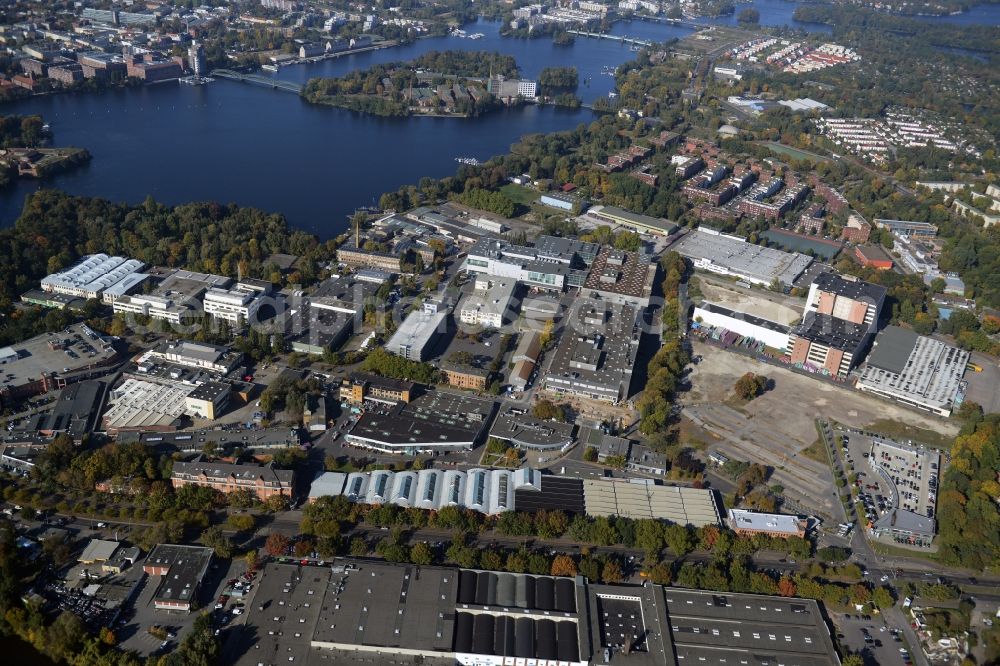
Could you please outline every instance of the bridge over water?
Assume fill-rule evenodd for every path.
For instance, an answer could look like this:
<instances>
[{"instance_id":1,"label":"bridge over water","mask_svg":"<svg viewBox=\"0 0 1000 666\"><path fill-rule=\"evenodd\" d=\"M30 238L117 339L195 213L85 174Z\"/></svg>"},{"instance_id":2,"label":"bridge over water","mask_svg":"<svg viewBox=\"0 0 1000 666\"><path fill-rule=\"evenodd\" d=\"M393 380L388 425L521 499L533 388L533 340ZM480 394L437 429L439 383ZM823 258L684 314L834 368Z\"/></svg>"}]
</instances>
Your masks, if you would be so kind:
<instances>
[{"instance_id":1,"label":"bridge over water","mask_svg":"<svg viewBox=\"0 0 1000 666\"><path fill-rule=\"evenodd\" d=\"M226 69L216 69L211 72L212 76L271 88L297 94L301 94L304 87L300 84L254 73L244 73Z\"/></svg>"},{"instance_id":2,"label":"bridge over water","mask_svg":"<svg viewBox=\"0 0 1000 666\"><path fill-rule=\"evenodd\" d=\"M647 47L652 46L654 42L626 36L616 36L607 34L590 32L577 30L566 30L567 33L579 36L609 40L613 41Z\"/></svg>"}]
</instances>

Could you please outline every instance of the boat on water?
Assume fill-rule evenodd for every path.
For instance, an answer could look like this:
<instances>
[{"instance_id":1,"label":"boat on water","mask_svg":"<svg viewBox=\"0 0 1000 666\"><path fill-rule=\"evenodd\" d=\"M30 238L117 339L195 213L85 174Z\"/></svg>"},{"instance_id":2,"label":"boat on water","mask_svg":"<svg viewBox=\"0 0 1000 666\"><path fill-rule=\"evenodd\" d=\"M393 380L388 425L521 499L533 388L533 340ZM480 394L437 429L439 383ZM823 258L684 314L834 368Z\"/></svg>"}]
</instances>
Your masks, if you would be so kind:
<instances>
[{"instance_id":1,"label":"boat on water","mask_svg":"<svg viewBox=\"0 0 1000 666\"><path fill-rule=\"evenodd\" d=\"M474 40L483 38L485 36L484 33L474 33L470 35L468 35L468 39L472 39Z\"/></svg>"},{"instance_id":2,"label":"boat on water","mask_svg":"<svg viewBox=\"0 0 1000 666\"><path fill-rule=\"evenodd\" d=\"M456 157L455 159L457 163L473 166L477 166L481 164L479 160L473 157Z\"/></svg>"},{"instance_id":3,"label":"boat on water","mask_svg":"<svg viewBox=\"0 0 1000 666\"><path fill-rule=\"evenodd\" d=\"M261 66L262 70L273 72L279 72L279 66L274 64L265 64Z\"/></svg>"}]
</instances>

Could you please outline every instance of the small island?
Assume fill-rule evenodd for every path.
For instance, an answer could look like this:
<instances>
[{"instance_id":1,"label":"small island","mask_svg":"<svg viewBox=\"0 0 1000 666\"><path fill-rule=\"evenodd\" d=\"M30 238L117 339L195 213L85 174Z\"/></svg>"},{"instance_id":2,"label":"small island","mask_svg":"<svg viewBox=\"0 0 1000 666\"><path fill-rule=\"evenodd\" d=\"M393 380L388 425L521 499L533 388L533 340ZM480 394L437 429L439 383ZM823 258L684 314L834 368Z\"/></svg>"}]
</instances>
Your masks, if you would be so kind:
<instances>
[{"instance_id":1,"label":"small island","mask_svg":"<svg viewBox=\"0 0 1000 666\"><path fill-rule=\"evenodd\" d=\"M504 105L513 105L535 96L535 82L520 81L516 62L512 57L496 53L451 51L433 51L411 61L382 64L354 72L340 78L313 78L306 85L301 95L309 102L381 116L402 117L413 115L453 117L475 117Z\"/></svg>"},{"instance_id":2,"label":"small island","mask_svg":"<svg viewBox=\"0 0 1000 666\"><path fill-rule=\"evenodd\" d=\"M17 178L45 178L57 173L73 168L88 161L91 156L85 149L70 147L58 148L44 147L52 135L40 116L13 116L0 116L0 188L6 187Z\"/></svg>"}]
</instances>

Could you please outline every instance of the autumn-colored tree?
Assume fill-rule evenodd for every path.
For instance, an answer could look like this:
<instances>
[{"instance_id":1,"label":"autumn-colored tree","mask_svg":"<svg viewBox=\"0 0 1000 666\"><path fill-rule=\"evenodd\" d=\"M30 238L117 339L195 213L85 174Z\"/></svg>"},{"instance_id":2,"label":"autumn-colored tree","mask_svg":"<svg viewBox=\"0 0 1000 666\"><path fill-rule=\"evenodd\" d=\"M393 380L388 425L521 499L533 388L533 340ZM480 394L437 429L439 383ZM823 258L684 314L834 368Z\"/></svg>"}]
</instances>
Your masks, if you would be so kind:
<instances>
[{"instance_id":1,"label":"autumn-colored tree","mask_svg":"<svg viewBox=\"0 0 1000 666\"><path fill-rule=\"evenodd\" d=\"M315 541L311 538L302 538L295 543L294 550L295 555L300 558L309 557L311 553L315 550Z\"/></svg>"},{"instance_id":2,"label":"autumn-colored tree","mask_svg":"<svg viewBox=\"0 0 1000 666\"><path fill-rule=\"evenodd\" d=\"M250 549L245 555L245 559L246 567L248 571L253 571L256 567L258 559L258 554L256 549Z\"/></svg>"},{"instance_id":3,"label":"autumn-colored tree","mask_svg":"<svg viewBox=\"0 0 1000 666\"><path fill-rule=\"evenodd\" d=\"M565 576L569 577L576 576L577 572L577 565L573 558L564 554L558 555L552 560L551 569L551 575L556 576Z\"/></svg>"},{"instance_id":4,"label":"autumn-colored tree","mask_svg":"<svg viewBox=\"0 0 1000 666\"><path fill-rule=\"evenodd\" d=\"M268 536L265 543L265 549L267 553L273 557L277 557L285 555L290 542L289 536L276 532Z\"/></svg>"},{"instance_id":5,"label":"autumn-colored tree","mask_svg":"<svg viewBox=\"0 0 1000 666\"><path fill-rule=\"evenodd\" d=\"M742 400L750 400L762 394L767 389L768 380L766 377L749 372L747 372L738 379L734 386L734 391L737 397Z\"/></svg>"},{"instance_id":6,"label":"autumn-colored tree","mask_svg":"<svg viewBox=\"0 0 1000 666\"><path fill-rule=\"evenodd\" d=\"M108 627L104 626L106 627L102 627L99 633L99 638L105 645L113 646L117 644L117 638L113 631Z\"/></svg>"},{"instance_id":7,"label":"autumn-colored tree","mask_svg":"<svg viewBox=\"0 0 1000 666\"><path fill-rule=\"evenodd\" d=\"M613 559L609 559L605 563L602 569L601 576L602 581L607 584L614 583L620 583L623 579L623 573L621 567L617 561Z\"/></svg>"},{"instance_id":8,"label":"autumn-colored tree","mask_svg":"<svg viewBox=\"0 0 1000 666\"><path fill-rule=\"evenodd\" d=\"M783 597L795 597L797 592L797 586L793 579L788 576L783 576L778 582L778 594Z\"/></svg>"},{"instance_id":9,"label":"autumn-colored tree","mask_svg":"<svg viewBox=\"0 0 1000 666\"><path fill-rule=\"evenodd\" d=\"M672 582L673 574L671 567L664 562L660 562L647 569L645 578L655 584L664 585L668 585Z\"/></svg>"}]
</instances>

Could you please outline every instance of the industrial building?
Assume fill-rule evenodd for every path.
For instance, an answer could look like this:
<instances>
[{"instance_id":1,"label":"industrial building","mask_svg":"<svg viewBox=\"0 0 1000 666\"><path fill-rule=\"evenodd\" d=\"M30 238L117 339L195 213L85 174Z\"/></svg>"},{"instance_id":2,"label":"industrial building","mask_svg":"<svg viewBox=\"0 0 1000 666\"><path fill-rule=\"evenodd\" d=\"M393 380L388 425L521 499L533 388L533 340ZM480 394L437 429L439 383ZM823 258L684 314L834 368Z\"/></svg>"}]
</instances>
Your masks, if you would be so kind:
<instances>
[{"instance_id":1,"label":"industrial building","mask_svg":"<svg viewBox=\"0 0 1000 666\"><path fill-rule=\"evenodd\" d=\"M252 637L236 666L285 663L384 663L417 660L428 666L498 666L521 664L536 666L585 666L589 664L631 664L635 666L682 666L686 664L782 664L786 666L837 666L839 662L820 604L812 600L645 585L596 584L579 575L575 578L386 563L338 557L329 568L272 563L266 566L245 620L247 635Z\"/></svg>"},{"instance_id":2,"label":"industrial building","mask_svg":"<svg viewBox=\"0 0 1000 666\"><path fill-rule=\"evenodd\" d=\"M459 307L459 319L464 324L498 329L502 327L505 320L511 318L509 312L517 284L513 278L500 278L478 277L475 281L475 291L464 298Z\"/></svg>"},{"instance_id":3,"label":"industrial building","mask_svg":"<svg viewBox=\"0 0 1000 666\"><path fill-rule=\"evenodd\" d=\"M862 281L855 277L822 272L812 283L807 297L805 315L790 337L791 362L799 366L817 370L835 376L845 377L860 360L875 334L886 295L885 287Z\"/></svg>"},{"instance_id":4,"label":"industrial building","mask_svg":"<svg viewBox=\"0 0 1000 666\"><path fill-rule=\"evenodd\" d=\"M624 227L643 234L655 234L668 236L677 231L678 226L668 220L635 213L624 209L612 206L596 206L588 212L588 216L604 220L612 224Z\"/></svg>"},{"instance_id":5,"label":"industrial building","mask_svg":"<svg viewBox=\"0 0 1000 666\"><path fill-rule=\"evenodd\" d=\"M264 501L275 495L291 497L294 481L294 471L277 469L270 464L263 466L252 464L214 462L204 461L199 456L190 462L174 461L171 476L171 483L175 490L185 485L192 485L211 488L225 494L245 490L252 492L259 500Z\"/></svg>"},{"instance_id":6,"label":"industrial building","mask_svg":"<svg viewBox=\"0 0 1000 666\"><path fill-rule=\"evenodd\" d=\"M728 522L731 529L738 534L750 536L758 534L782 538L797 537L802 538L806 535L807 521L796 516L758 512L739 509L728 509Z\"/></svg>"},{"instance_id":7,"label":"industrial building","mask_svg":"<svg viewBox=\"0 0 1000 666\"><path fill-rule=\"evenodd\" d=\"M109 407L102 418L103 430L113 434L123 430L163 430L168 431L177 429L187 412L185 398L193 391L194 386L167 385L130 378L111 390L109 397Z\"/></svg>"},{"instance_id":8,"label":"industrial building","mask_svg":"<svg viewBox=\"0 0 1000 666\"><path fill-rule=\"evenodd\" d=\"M65 387L70 384L104 375L120 357L112 339L100 335L84 324L74 324L61 331L42 334L15 345L0 348L0 400L21 399Z\"/></svg>"},{"instance_id":9,"label":"industrial building","mask_svg":"<svg viewBox=\"0 0 1000 666\"><path fill-rule=\"evenodd\" d=\"M233 283L232 279L227 277L184 270L175 270L166 275L157 287L150 294L136 294L122 296L113 301L112 307L114 314L131 314L144 316L178 325L184 318L195 314L202 309L201 298L210 289L226 289Z\"/></svg>"},{"instance_id":10,"label":"industrial building","mask_svg":"<svg viewBox=\"0 0 1000 666\"><path fill-rule=\"evenodd\" d=\"M570 423L564 423L536 418L524 409L513 405L509 405L498 414L490 431L489 437L505 442L520 449L531 450L554 450L567 449L572 445L575 426Z\"/></svg>"},{"instance_id":11,"label":"industrial building","mask_svg":"<svg viewBox=\"0 0 1000 666\"><path fill-rule=\"evenodd\" d=\"M610 303L625 304L640 308L648 307L659 264L650 256L616 249L606 246L600 251L591 265L590 271L583 287L584 293L592 297L598 297Z\"/></svg>"},{"instance_id":12,"label":"industrial building","mask_svg":"<svg viewBox=\"0 0 1000 666\"><path fill-rule=\"evenodd\" d=\"M235 370L242 360L242 354L231 350L227 347L208 343L183 340L161 342L158 346L142 354L138 360L138 365L158 362L205 370L223 375L227 375Z\"/></svg>"},{"instance_id":13,"label":"industrial building","mask_svg":"<svg viewBox=\"0 0 1000 666\"><path fill-rule=\"evenodd\" d=\"M155 608L159 610L174 610L189 611L196 607L198 591L212 560L213 550L207 547L171 544L158 544L150 553L143 564L143 571L149 576L158 576L159 580L152 599Z\"/></svg>"},{"instance_id":14,"label":"industrial building","mask_svg":"<svg viewBox=\"0 0 1000 666\"><path fill-rule=\"evenodd\" d=\"M602 300L587 299L581 302L574 321L570 322L559 344L553 353L553 359L544 380L546 389L561 393L579 395L616 404L628 397L641 334L636 309L629 305L608 303Z\"/></svg>"},{"instance_id":15,"label":"industrial building","mask_svg":"<svg viewBox=\"0 0 1000 666\"><path fill-rule=\"evenodd\" d=\"M97 426L100 410L107 383L96 380L89 380L69 385L62 389L52 410L34 414L29 421L28 429L48 437L62 433L79 442Z\"/></svg>"},{"instance_id":16,"label":"industrial building","mask_svg":"<svg viewBox=\"0 0 1000 666\"><path fill-rule=\"evenodd\" d=\"M697 231L685 235L673 248L683 256L693 261L695 268L740 278L754 284L768 286L776 282L790 286L812 263L811 257L798 253L791 253L752 244L738 237L725 234L699 226Z\"/></svg>"},{"instance_id":17,"label":"industrial building","mask_svg":"<svg viewBox=\"0 0 1000 666\"><path fill-rule=\"evenodd\" d=\"M394 504L401 507L437 510L450 506L491 515L515 510L515 491L519 488L538 484L540 475L537 471L525 468L513 471L500 469L474 469L465 470L444 470L434 469L398 472L383 470L372 472L356 472L348 474L331 472L322 473L314 480L309 496L311 502L321 497L343 495L353 502L372 504Z\"/></svg>"},{"instance_id":18,"label":"industrial building","mask_svg":"<svg viewBox=\"0 0 1000 666\"><path fill-rule=\"evenodd\" d=\"M533 246L518 246L502 240L484 239L477 242L470 250L462 267L466 272L512 278L528 286L542 290L561 292L570 287L582 287L587 277L589 267L600 249L596 244L570 239L566 239L549 236L540 236Z\"/></svg>"},{"instance_id":19,"label":"industrial building","mask_svg":"<svg viewBox=\"0 0 1000 666\"><path fill-rule=\"evenodd\" d=\"M341 311L315 306L311 298L301 302L300 309L291 309L286 328L286 340L289 347L293 352L318 355L339 349L351 336L362 319L362 314L349 314Z\"/></svg>"},{"instance_id":20,"label":"industrial building","mask_svg":"<svg viewBox=\"0 0 1000 666\"><path fill-rule=\"evenodd\" d=\"M205 292L203 299L204 312L215 318L229 323L236 328L240 328L249 322L255 321L257 312L261 303L258 292L254 290L244 289L238 284L234 289L210 288Z\"/></svg>"},{"instance_id":21,"label":"industrial building","mask_svg":"<svg viewBox=\"0 0 1000 666\"><path fill-rule=\"evenodd\" d=\"M699 305L694 307L692 318L692 325L696 327L715 327L726 330L755 339L778 351L788 351L790 344L790 327L749 314L732 310L716 304L704 301Z\"/></svg>"},{"instance_id":22,"label":"industrial building","mask_svg":"<svg viewBox=\"0 0 1000 666\"><path fill-rule=\"evenodd\" d=\"M586 514L593 516L621 516L634 519L659 519L683 525L698 527L720 524L718 504L712 490L686 487L657 485L647 480L601 480L583 480L583 488Z\"/></svg>"},{"instance_id":23,"label":"industrial building","mask_svg":"<svg viewBox=\"0 0 1000 666\"><path fill-rule=\"evenodd\" d=\"M875 344L857 385L859 390L876 394L947 418L961 400L962 382L970 356L969 352L929 337L918 335L911 330L890 325L876 337Z\"/></svg>"},{"instance_id":24,"label":"industrial building","mask_svg":"<svg viewBox=\"0 0 1000 666\"><path fill-rule=\"evenodd\" d=\"M410 360L423 361L430 357L433 350L434 345L441 335L447 332L448 311L428 311L425 304L425 309L411 312L401 324L384 348L389 352Z\"/></svg>"},{"instance_id":25,"label":"industrial building","mask_svg":"<svg viewBox=\"0 0 1000 666\"><path fill-rule=\"evenodd\" d=\"M925 241L932 241L937 234L938 228L934 225L926 222L880 219L876 218L874 221L877 227L889 230L893 235L906 238Z\"/></svg>"},{"instance_id":26,"label":"industrial building","mask_svg":"<svg viewBox=\"0 0 1000 666\"><path fill-rule=\"evenodd\" d=\"M414 454L422 452L436 453L446 451L469 450L482 440L497 404L490 400L436 390L409 402L365 411L344 438L349 444L386 453Z\"/></svg>"},{"instance_id":27,"label":"industrial building","mask_svg":"<svg viewBox=\"0 0 1000 666\"><path fill-rule=\"evenodd\" d=\"M107 289L117 296L123 295L136 288L147 276L139 272L145 267L142 261L100 253L86 256L66 270L48 275L41 280L41 291L88 299L101 298Z\"/></svg>"}]
</instances>

